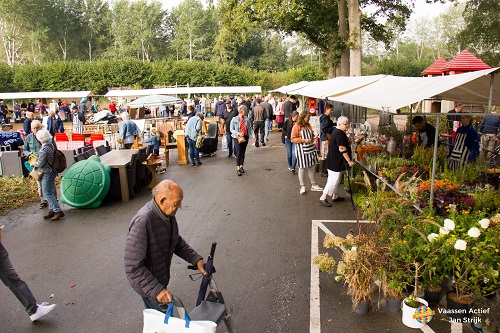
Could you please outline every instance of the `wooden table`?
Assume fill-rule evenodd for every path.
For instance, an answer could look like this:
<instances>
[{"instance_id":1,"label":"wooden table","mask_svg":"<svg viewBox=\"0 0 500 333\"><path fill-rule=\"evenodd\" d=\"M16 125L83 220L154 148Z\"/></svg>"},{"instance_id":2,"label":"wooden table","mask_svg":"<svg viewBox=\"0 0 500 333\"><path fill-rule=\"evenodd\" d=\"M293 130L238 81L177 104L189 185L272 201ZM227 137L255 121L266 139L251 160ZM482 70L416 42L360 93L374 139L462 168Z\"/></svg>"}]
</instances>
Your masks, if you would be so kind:
<instances>
[{"instance_id":1,"label":"wooden table","mask_svg":"<svg viewBox=\"0 0 500 333\"><path fill-rule=\"evenodd\" d=\"M113 150L101 156L100 157L101 163L108 166L113 169L118 169L119 173L120 185L121 189L122 201L128 201L130 198L129 193L129 189L127 173L127 167L130 163L132 155L138 153L139 149L126 149L122 150Z\"/></svg>"}]
</instances>

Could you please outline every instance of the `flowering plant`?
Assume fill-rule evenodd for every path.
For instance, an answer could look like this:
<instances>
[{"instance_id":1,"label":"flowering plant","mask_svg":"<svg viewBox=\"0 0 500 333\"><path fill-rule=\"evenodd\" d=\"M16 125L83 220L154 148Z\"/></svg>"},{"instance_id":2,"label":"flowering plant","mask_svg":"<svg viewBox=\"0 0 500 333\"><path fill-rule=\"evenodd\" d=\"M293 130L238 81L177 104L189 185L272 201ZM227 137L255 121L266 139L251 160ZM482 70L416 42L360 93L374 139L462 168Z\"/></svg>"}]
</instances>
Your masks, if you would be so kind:
<instances>
[{"instance_id":1,"label":"flowering plant","mask_svg":"<svg viewBox=\"0 0 500 333\"><path fill-rule=\"evenodd\" d=\"M471 302L475 299L481 299L486 295L496 292L500 287L499 271L500 267L500 239L499 235L500 227L499 215L491 219L487 219L484 212L476 212L465 214L456 210L452 210L448 218L444 220L442 225L437 224L439 236L435 233L427 235L431 244L433 243L441 248L440 256L440 265L451 268L450 274L453 279L454 296L458 302Z\"/></svg>"}]
</instances>

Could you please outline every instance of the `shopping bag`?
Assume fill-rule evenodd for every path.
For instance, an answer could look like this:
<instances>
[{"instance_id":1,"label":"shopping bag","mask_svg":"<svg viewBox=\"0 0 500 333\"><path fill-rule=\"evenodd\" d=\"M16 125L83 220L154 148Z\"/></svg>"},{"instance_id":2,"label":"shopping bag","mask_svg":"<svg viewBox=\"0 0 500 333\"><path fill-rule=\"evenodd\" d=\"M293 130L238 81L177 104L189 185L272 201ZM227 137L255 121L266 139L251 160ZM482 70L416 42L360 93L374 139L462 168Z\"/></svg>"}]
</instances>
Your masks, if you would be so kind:
<instances>
[{"instance_id":1,"label":"shopping bag","mask_svg":"<svg viewBox=\"0 0 500 333\"><path fill-rule=\"evenodd\" d=\"M159 333L163 332L168 333L215 333L217 326L217 324L211 321L191 321L186 311L185 315L186 319L184 319L173 317L174 302L168 304L166 314L153 309L147 309L143 310L144 322L143 329L143 333Z\"/></svg>"},{"instance_id":2,"label":"shopping bag","mask_svg":"<svg viewBox=\"0 0 500 333\"><path fill-rule=\"evenodd\" d=\"M228 148L226 136L225 136L221 137L222 152L223 151L228 151Z\"/></svg>"}]
</instances>

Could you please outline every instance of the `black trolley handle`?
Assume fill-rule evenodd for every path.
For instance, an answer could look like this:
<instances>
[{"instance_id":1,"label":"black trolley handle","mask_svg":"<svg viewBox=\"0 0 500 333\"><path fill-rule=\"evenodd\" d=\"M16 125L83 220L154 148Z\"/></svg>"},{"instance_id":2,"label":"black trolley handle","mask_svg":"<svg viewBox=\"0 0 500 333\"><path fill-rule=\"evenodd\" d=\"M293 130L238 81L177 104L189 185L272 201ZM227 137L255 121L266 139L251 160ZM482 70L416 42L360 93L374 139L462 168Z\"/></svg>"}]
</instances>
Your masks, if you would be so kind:
<instances>
[{"instance_id":1,"label":"black trolley handle","mask_svg":"<svg viewBox=\"0 0 500 333\"><path fill-rule=\"evenodd\" d=\"M209 253L209 258L213 259L214 257L215 250L216 248L217 242L213 242L211 248L210 255ZM197 266L195 265L189 265L187 268L191 270L198 270Z\"/></svg>"}]
</instances>

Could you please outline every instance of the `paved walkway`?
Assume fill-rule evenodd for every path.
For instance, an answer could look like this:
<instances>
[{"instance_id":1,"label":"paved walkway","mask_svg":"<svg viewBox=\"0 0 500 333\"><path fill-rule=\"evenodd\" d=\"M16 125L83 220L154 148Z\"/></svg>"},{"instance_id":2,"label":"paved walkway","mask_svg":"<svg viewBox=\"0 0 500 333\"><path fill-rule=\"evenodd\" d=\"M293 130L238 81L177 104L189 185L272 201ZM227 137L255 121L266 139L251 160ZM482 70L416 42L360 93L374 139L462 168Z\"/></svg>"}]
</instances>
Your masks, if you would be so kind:
<instances>
[{"instance_id":1,"label":"paved walkway","mask_svg":"<svg viewBox=\"0 0 500 333\"><path fill-rule=\"evenodd\" d=\"M311 261L313 220L354 220L357 215L348 201L336 204L330 208L323 207L319 202L320 193L307 191L306 195L299 195L298 177L287 170L285 147L281 142L281 133L274 132L267 147L249 147L245 165L246 175L237 177L234 159L228 159L225 152L217 151L217 156L202 159L203 166L177 165L175 152L171 157L173 162L164 175L158 175L159 179L172 178L184 188L184 201L177 215L182 235L194 249L206 257L214 240L218 242L215 263L217 269L216 280L227 301L234 309L234 319L238 332L249 333L310 332ZM44 213L35 202L0 218L0 225L5 224L2 242L10 253L11 260L20 275L29 285L39 301L48 301L59 304L53 312L36 323L31 323L21 306L7 288L0 286L0 309L2 332L138 332L142 329L142 302L130 287L124 273L123 264L124 241L131 217L152 197L145 188L136 198L126 203L110 202L97 209L81 210L63 206L67 218L57 222L45 222L42 217ZM334 283L332 276L320 274L320 309L313 309L320 319L320 329L325 332L414 332L402 325L398 315L385 315L378 312L365 316L351 314L351 305L343 287ZM170 291L183 299L188 310L194 306L199 282L190 282L186 263L177 258L173 261ZM333 233L345 234L353 225L339 224L331 227ZM318 178L320 185L324 185L326 178ZM324 234L321 230L318 236L321 244Z\"/></svg>"}]
</instances>

